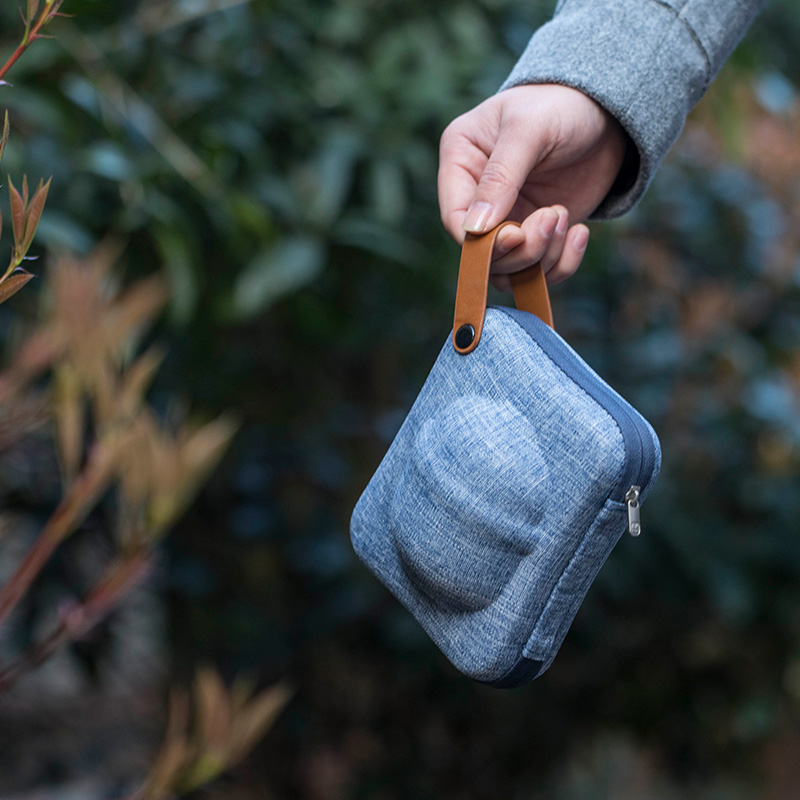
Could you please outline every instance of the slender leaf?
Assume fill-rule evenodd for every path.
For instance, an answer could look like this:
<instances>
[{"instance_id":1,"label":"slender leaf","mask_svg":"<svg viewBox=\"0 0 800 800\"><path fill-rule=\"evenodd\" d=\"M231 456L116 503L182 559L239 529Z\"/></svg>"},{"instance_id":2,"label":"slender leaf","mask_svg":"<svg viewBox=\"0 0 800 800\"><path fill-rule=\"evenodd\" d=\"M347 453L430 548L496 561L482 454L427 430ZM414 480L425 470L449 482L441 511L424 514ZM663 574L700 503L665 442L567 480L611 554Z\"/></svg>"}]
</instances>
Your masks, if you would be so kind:
<instances>
[{"instance_id":1,"label":"slender leaf","mask_svg":"<svg viewBox=\"0 0 800 800\"><path fill-rule=\"evenodd\" d=\"M190 757L186 734L189 723L189 699L185 691L174 689L170 692L167 728L162 746L144 787L134 795L134 800L158 800L172 795L171 788Z\"/></svg>"},{"instance_id":2,"label":"slender leaf","mask_svg":"<svg viewBox=\"0 0 800 800\"><path fill-rule=\"evenodd\" d=\"M278 715L293 695L293 691L285 685L277 685L263 691L251 699L245 708L238 714L233 728L230 746L230 762L231 766L246 756L270 728Z\"/></svg>"},{"instance_id":3,"label":"slender leaf","mask_svg":"<svg viewBox=\"0 0 800 800\"><path fill-rule=\"evenodd\" d=\"M253 316L287 294L307 285L317 278L324 268L327 256L324 244L319 238L299 233L281 240L275 245L259 253L239 275L233 289L234 312L242 317Z\"/></svg>"},{"instance_id":4,"label":"slender leaf","mask_svg":"<svg viewBox=\"0 0 800 800\"><path fill-rule=\"evenodd\" d=\"M156 229L154 234L156 243L160 250L171 287L172 300L169 310L174 320L181 323L186 323L195 311L200 299L200 289L198 279L198 264L202 263L201 254L198 250L196 238L181 231L177 226L161 225Z\"/></svg>"},{"instance_id":5,"label":"slender leaf","mask_svg":"<svg viewBox=\"0 0 800 800\"><path fill-rule=\"evenodd\" d=\"M146 510L146 506L154 479L151 463L151 432L154 422L151 415L145 412L137 415L131 424L132 434L131 442L121 461L119 474L121 493L129 513L138 517Z\"/></svg>"},{"instance_id":6,"label":"slender leaf","mask_svg":"<svg viewBox=\"0 0 800 800\"><path fill-rule=\"evenodd\" d=\"M202 482L216 466L223 456L238 428L237 422L230 415L224 414L192 432L184 441L182 455L185 471L184 479L187 484Z\"/></svg>"},{"instance_id":7,"label":"slender leaf","mask_svg":"<svg viewBox=\"0 0 800 800\"><path fill-rule=\"evenodd\" d=\"M85 417L85 406L82 387L79 375L70 364L64 363L55 370L54 383L53 412L56 424L56 442L60 465L65 483L71 483L80 468L83 452Z\"/></svg>"},{"instance_id":8,"label":"slender leaf","mask_svg":"<svg viewBox=\"0 0 800 800\"><path fill-rule=\"evenodd\" d=\"M24 231L23 252L26 253L32 242L45 204L51 181L49 178L46 184L41 181L38 188L31 201L30 205L26 210Z\"/></svg>"},{"instance_id":9,"label":"slender leaf","mask_svg":"<svg viewBox=\"0 0 800 800\"><path fill-rule=\"evenodd\" d=\"M25 205L22 197L18 191L14 186L10 176L8 178L10 199L12 214L12 226L15 244L15 250L23 240L25 219Z\"/></svg>"},{"instance_id":10,"label":"slender leaf","mask_svg":"<svg viewBox=\"0 0 800 800\"><path fill-rule=\"evenodd\" d=\"M127 368L121 379L118 400L118 411L122 417L133 417L141 407L148 389L156 373L164 358L164 352L156 347L152 347Z\"/></svg>"},{"instance_id":11,"label":"slender leaf","mask_svg":"<svg viewBox=\"0 0 800 800\"><path fill-rule=\"evenodd\" d=\"M20 267L18 267L7 277L0 283L0 303L4 302L16 293L34 277L34 275Z\"/></svg>"},{"instance_id":12,"label":"slender leaf","mask_svg":"<svg viewBox=\"0 0 800 800\"><path fill-rule=\"evenodd\" d=\"M197 671L194 691L196 708L195 729L197 754L213 753L219 755L224 748L230 734L232 719L228 693L218 673L214 669L202 668Z\"/></svg>"},{"instance_id":13,"label":"slender leaf","mask_svg":"<svg viewBox=\"0 0 800 800\"><path fill-rule=\"evenodd\" d=\"M149 324L168 299L169 291L166 281L158 275L142 279L116 298L109 309L104 321L106 340L109 347L113 348L122 343L136 330Z\"/></svg>"},{"instance_id":14,"label":"slender leaf","mask_svg":"<svg viewBox=\"0 0 800 800\"><path fill-rule=\"evenodd\" d=\"M9 117L7 109L4 115L4 121L3 126L2 137L0 137L0 161L3 159L4 152L8 139L10 128Z\"/></svg>"}]
</instances>

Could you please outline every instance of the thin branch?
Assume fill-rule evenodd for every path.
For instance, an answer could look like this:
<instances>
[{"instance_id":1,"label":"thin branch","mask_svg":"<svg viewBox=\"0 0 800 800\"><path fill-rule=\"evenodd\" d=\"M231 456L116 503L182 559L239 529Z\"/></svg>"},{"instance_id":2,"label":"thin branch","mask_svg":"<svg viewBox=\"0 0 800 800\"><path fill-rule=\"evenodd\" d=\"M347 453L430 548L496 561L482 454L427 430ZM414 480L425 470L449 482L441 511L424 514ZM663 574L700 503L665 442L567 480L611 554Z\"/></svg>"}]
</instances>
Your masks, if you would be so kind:
<instances>
[{"instance_id":1,"label":"thin branch","mask_svg":"<svg viewBox=\"0 0 800 800\"><path fill-rule=\"evenodd\" d=\"M0 625L4 622L31 586L57 547L80 523L106 489L111 479L114 459L102 446L96 446L84 471L71 486L63 500L50 518L33 546L8 582L0 591Z\"/></svg>"},{"instance_id":2,"label":"thin branch","mask_svg":"<svg viewBox=\"0 0 800 800\"><path fill-rule=\"evenodd\" d=\"M51 19L58 15L58 10L64 0L52 0L46 3L37 20L31 25L31 20L27 19L25 21L26 26L24 35L22 40L10 57L0 69L0 80L1 82L11 68L32 43L41 37L41 30Z\"/></svg>"},{"instance_id":3,"label":"thin branch","mask_svg":"<svg viewBox=\"0 0 800 800\"><path fill-rule=\"evenodd\" d=\"M45 637L31 646L6 668L0 670L0 692L6 691L20 678L43 662L68 642L80 639L118 607L123 598L144 578L151 566L151 553L142 552L125 560L116 560L109 567L82 604L71 609L64 615L55 629Z\"/></svg>"}]
</instances>

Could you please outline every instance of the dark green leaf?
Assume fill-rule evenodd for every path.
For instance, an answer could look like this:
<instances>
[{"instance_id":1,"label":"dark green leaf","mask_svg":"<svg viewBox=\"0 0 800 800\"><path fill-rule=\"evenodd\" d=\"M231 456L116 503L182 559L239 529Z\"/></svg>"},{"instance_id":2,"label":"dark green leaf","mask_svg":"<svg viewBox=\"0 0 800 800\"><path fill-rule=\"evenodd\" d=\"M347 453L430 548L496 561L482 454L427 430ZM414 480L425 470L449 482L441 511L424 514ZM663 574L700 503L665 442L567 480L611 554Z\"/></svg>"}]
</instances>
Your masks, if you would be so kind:
<instances>
[{"instance_id":1,"label":"dark green leaf","mask_svg":"<svg viewBox=\"0 0 800 800\"><path fill-rule=\"evenodd\" d=\"M326 252L324 245L318 238L304 235L295 235L280 241L277 245L262 252L245 268L236 282L233 293L234 313L245 318L263 310L286 294L307 285L317 277L324 267Z\"/></svg>"}]
</instances>

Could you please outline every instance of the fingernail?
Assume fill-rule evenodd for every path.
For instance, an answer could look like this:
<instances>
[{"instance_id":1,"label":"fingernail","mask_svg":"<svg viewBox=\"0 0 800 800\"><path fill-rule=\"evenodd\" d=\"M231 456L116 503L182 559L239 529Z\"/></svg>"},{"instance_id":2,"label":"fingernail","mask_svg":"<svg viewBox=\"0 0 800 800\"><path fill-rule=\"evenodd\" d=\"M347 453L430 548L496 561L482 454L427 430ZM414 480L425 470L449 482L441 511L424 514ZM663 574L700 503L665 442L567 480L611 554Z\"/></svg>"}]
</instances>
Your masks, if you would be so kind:
<instances>
[{"instance_id":1,"label":"fingernail","mask_svg":"<svg viewBox=\"0 0 800 800\"><path fill-rule=\"evenodd\" d=\"M498 237L494 248L496 255L504 255L509 252L512 248L509 242L513 235L504 231Z\"/></svg>"},{"instance_id":2,"label":"fingernail","mask_svg":"<svg viewBox=\"0 0 800 800\"><path fill-rule=\"evenodd\" d=\"M558 215L558 220L555 231L560 235L565 234L568 226L568 215L564 213Z\"/></svg>"},{"instance_id":3,"label":"fingernail","mask_svg":"<svg viewBox=\"0 0 800 800\"><path fill-rule=\"evenodd\" d=\"M550 213L545 215L540 224L540 233L546 238L550 238L555 230L559 218L556 213Z\"/></svg>"},{"instance_id":4,"label":"fingernail","mask_svg":"<svg viewBox=\"0 0 800 800\"><path fill-rule=\"evenodd\" d=\"M589 236L589 231L586 229L580 229L575 235L573 242L574 248L579 252L584 252L588 244Z\"/></svg>"},{"instance_id":5,"label":"fingernail","mask_svg":"<svg viewBox=\"0 0 800 800\"><path fill-rule=\"evenodd\" d=\"M465 231L473 233L485 233L488 229L488 222L492 212L492 206L488 203L481 201L476 201L471 204L468 210L463 226Z\"/></svg>"}]
</instances>

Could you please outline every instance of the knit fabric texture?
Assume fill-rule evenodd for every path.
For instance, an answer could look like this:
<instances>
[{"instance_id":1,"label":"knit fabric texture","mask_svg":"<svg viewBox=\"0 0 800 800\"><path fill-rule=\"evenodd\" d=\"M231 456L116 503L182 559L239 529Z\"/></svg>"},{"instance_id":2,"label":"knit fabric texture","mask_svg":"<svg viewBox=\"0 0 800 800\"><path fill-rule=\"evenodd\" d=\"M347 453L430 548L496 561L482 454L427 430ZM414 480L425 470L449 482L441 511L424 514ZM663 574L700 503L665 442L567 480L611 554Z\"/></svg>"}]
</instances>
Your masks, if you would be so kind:
<instances>
[{"instance_id":1,"label":"knit fabric texture","mask_svg":"<svg viewBox=\"0 0 800 800\"><path fill-rule=\"evenodd\" d=\"M576 88L594 99L620 122L638 151L638 171L622 193L608 195L591 217L598 219L617 217L632 207L644 193L663 158L680 133L690 110L696 105L766 0L563 0L557 5L554 19L537 30L501 90L520 85L554 83Z\"/></svg>"},{"instance_id":2,"label":"knit fabric texture","mask_svg":"<svg viewBox=\"0 0 800 800\"><path fill-rule=\"evenodd\" d=\"M649 424L605 383L553 331L528 313L490 308L478 349L466 356L458 355L448 339L414 406L354 510L350 532L358 555L414 615L456 668L475 679L500 686L518 684L539 674L550 665L593 579L628 523L624 498L633 474L641 481L644 499L660 467L658 440ZM597 396L601 391L613 396L614 413ZM622 413L628 421L624 429L616 418ZM522 319L533 336L519 324Z\"/></svg>"}]
</instances>

